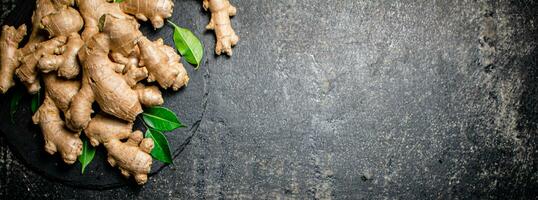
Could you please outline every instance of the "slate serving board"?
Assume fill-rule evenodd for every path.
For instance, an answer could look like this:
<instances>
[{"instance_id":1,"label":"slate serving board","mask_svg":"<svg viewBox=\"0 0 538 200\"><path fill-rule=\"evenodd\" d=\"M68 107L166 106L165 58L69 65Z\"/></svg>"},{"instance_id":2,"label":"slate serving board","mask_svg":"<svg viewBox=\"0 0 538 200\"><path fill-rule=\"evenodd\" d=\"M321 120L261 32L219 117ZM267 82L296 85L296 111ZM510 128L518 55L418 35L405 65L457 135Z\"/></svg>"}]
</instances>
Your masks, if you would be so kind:
<instances>
[{"instance_id":1,"label":"slate serving board","mask_svg":"<svg viewBox=\"0 0 538 200\"><path fill-rule=\"evenodd\" d=\"M26 90L19 83L17 87L11 89L9 93L0 98L0 109L7 112L0 112L0 119L5 122L0 124L0 130L5 136L13 151L31 168L49 178L69 185L87 188L104 189L133 183L133 180L128 180L122 177L117 168L112 168L106 161L106 150L101 146L97 148L95 158L87 167L85 173L81 174L81 166L78 161L72 165L64 164L59 155L50 155L44 151L44 142L39 127L33 124L31 118L33 114L30 108L31 95L24 95L13 118L14 123L9 123L11 119L10 112L10 101L16 90L22 91ZM188 86L176 92L172 91L162 91L165 102L164 106L174 111L182 122L187 127L166 133L174 159L180 154L198 128L205 109L207 93L207 80L209 76L207 68L203 67L199 70L195 70L190 64L183 62L189 74L190 80ZM30 27L30 16L35 8L34 1L19 1L15 9L7 19L5 24L18 26L23 23ZM149 39L163 38L166 44L174 46L172 37L173 29L166 26L159 30L154 30L149 23L142 23L141 30ZM163 168L168 166L154 159L150 176L157 173ZM146 130L139 118L135 123L135 129ZM184 17L176 14L171 20Z\"/></svg>"}]
</instances>

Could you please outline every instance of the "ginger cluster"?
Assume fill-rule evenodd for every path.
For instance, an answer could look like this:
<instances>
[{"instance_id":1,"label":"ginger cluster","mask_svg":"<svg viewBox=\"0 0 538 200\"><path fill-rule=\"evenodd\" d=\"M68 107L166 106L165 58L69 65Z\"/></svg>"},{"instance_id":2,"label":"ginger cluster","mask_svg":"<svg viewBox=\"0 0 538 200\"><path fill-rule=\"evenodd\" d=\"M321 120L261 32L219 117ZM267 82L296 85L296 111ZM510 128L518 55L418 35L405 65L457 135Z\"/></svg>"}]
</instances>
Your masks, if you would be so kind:
<instances>
[{"instance_id":1,"label":"ginger cluster","mask_svg":"<svg viewBox=\"0 0 538 200\"><path fill-rule=\"evenodd\" d=\"M138 115L143 112L143 107L163 105L164 101L160 89L171 89L175 91L187 85L189 77L175 49L163 43L162 39L151 41L140 32L137 20L150 21L154 28L161 28L167 18L172 17L173 5L172 0L126 0L120 3L115 3L104 0L37 0L37 5L32 17L31 32L27 43L19 49L19 45L27 33L27 25L22 25L17 28L5 25L0 36L0 93L5 93L15 85L15 76L25 85L29 93L36 93L44 88L44 101L32 118L34 123L40 126L45 142L45 150L51 154L59 153L66 164L73 164L82 152L81 132L87 136L92 146L102 145L107 149L109 165L117 166L124 176L134 178L138 184L145 184L152 162L151 151L154 145L152 140L144 137L140 131L133 131L133 122ZM231 49L239 39L231 27L230 17L236 14L236 9L226 0L203 0L203 7L212 13L211 21L207 28L215 31L217 41L215 53L232 55ZM94 104L98 105L100 112L95 114L92 108Z\"/></svg>"}]
</instances>

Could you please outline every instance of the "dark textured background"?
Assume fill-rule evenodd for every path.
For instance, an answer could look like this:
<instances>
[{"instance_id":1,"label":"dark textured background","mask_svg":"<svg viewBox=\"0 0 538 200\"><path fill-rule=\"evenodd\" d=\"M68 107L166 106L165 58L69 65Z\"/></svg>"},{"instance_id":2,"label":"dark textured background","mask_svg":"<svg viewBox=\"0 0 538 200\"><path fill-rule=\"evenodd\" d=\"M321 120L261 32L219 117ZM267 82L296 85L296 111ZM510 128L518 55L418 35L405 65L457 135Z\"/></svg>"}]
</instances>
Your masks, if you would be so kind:
<instances>
[{"instance_id":1,"label":"dark textured background","mask_svg":"<svg viewBox=\"0 0 538 200\"><path fill-rule=\"evenodd\" d=\"M110 190L77 189L45 178L26 167L10 150L4 137L0 137L1 196L24 198L36 197L109 199L114 198L167 199L217 198L268 199L280 198L317 199L436 199L465 199L482 198L505 199L535 199L538 192L537 142L538 118L537 19L538 1L422 1L288 0L274 1L252 0L231 0L238 7L238 16L233 19L234 27L241 38L232 58L213 56L214 35L202 31L209 18L197 0L177 1L173 20L191 29L204 40L208 55L202 68L209 69L206 111L193 138L175 160L175 165L167 167L142 187L127 186ZM10 9L12 4L3 2L1 11ZM169 39L171 32L163 30L158 33Z\"/></svg>"}]
</instances>

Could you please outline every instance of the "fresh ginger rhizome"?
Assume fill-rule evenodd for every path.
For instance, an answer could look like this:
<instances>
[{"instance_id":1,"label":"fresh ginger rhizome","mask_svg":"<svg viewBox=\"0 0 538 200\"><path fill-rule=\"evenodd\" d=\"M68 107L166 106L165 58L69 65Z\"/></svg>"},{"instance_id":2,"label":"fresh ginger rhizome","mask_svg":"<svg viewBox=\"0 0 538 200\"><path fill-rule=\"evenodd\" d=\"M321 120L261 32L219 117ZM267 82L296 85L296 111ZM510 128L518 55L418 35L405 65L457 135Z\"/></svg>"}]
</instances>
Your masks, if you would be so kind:
<instances>
[{"instance_id":1,"label":"fresh ginger rhizome","mask_svg":"<svg viewBox=\"0 0 538 200\"><path fill-rule=\"evenodd\" d=\"M175 49L163 43L162 38L152 42L140 32L137 20L150 21L154 28L161 28L167 18L171 17L174 7L172 0L127 0L117 3L101 0L37 0L37 6L32 16L32 24L28 42L19 49L19 44L28 32L25 24L17 28L5 25L0 36L0 93L4 94L15 85L15 76L24 84L30 94L34 94L44 88L44 101L33 116L33 122L41 127L45 143L45 151L51 154L59 153L66 164L74 164L82 151L81 133L85 134L92 146L104 145L108 153L108 162L113 166L117 166L125 177L133 176L138 184L146 184L152 161L150 153L154 145L153 140L149 138L144 138L141 132L132 130L134 119L143 111L142 107L163 105L164 101L159 88L177 90L188 84L189 77ZM216 54L232 55L232 48L239 40L231 26L230 17L235 15L236 9L226 0L203 0L201 5L212 14L207 29L215 31L217 42L215 50ZM93 116L92 106L95 102L101 111Z\"/></svg>"}]
</instances>

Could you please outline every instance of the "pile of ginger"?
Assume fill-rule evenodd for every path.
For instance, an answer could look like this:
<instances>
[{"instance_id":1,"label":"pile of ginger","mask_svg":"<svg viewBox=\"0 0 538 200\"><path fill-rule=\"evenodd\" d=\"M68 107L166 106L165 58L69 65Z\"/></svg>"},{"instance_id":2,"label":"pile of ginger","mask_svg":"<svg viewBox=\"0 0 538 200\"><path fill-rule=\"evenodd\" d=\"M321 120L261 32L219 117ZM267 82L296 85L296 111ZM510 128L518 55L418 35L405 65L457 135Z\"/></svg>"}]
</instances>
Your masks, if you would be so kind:
<instances>
[{"instance_id":1,"label":"pile of ginger","mask_svg":"<svg viewBox=\"0 0 538 200\"><path fill-rule=\"evenodd\" d=\"M36 94L43 86L44 100L32 118L34 123L40 126L45 142L45 150L51 154L59 153L66 164L73 164L82 152L81 132L86 135L92 146L104 145L108 153L109 165L116 166L125 177L133 176L138 184L145 184L152 162L151 151L154 145L152 139L144 138L141 131L133 131L133 122L145 107L162 105L164 101L160 89L171 89L175 91L187 85L189 77L175 49L163 43L162 38L152 42L140 32L138 20L145 21L150 20L154 28L161 28L167 18L171 17L173 9L173 0L125 0L119 3L110 2L106 0L37 0L37 6L32 16L32 26L28 41L25 45L19 48L19 44L26 35L27 28L24 24L17 28L3 25L0 40L0 93L5 93L15 85L15 75L31 94ZM239 39L231 27L230 18L237 10L226 0L203 0L203 7L211 12L211 20L207 28L215 31L217 40L216 53L233 54L231 49ZM94 102L98 105L100 112L94 114L92 108Z\"/></svg>"}]
</instances>

